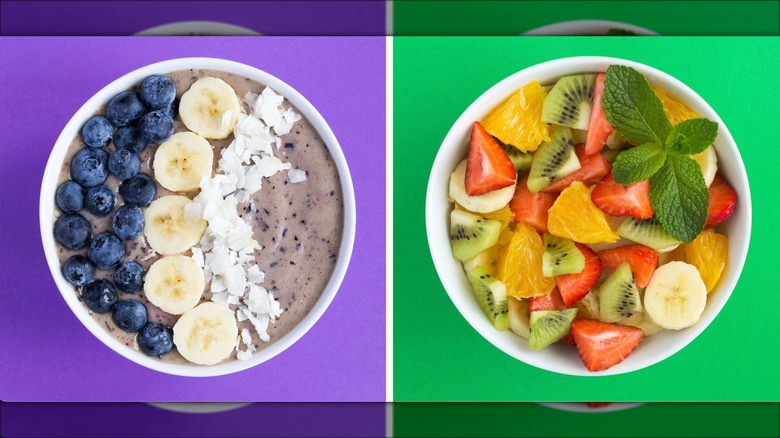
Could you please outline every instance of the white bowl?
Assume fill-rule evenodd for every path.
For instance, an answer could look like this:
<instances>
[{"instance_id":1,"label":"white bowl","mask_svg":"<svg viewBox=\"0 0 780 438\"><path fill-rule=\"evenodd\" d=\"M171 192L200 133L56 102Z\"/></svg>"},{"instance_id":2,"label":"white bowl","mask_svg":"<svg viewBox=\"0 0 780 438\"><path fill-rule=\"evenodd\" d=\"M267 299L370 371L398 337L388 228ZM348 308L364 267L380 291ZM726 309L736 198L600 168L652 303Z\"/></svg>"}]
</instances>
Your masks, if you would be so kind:
<instances>
[{"instance_id":1,"label":"white bowl","mask_svg":"<svg viewBox=\"0 0 780 438\"><path fill-rule=\"evenodd\" d=\"M548 402L537 404L553 409L571 412L595 414L602 413L606 413L626 410L635 408L647 404L642 402L615 402L603 407L593 408L589 407L586 402Z\"/></svg>"},{"instance_id":2,"label":"white bowl","mask_svg":"<svg viewBox=\"0 0 780 438\"><path fill-rule=\"evenodd\" d=\"M525 36L535 36L586 35L605 35L610 29L617 28L631 31L642 36L656 36L660 34L645 28L626 23L606 20L573 20L571 21L559 22L539 27L521 34Z\"/></svg>"},{"instance_id":3,"label":"white bowl","mask_svg":"<svg viewBox=\"0 0 780 438\"><path fill-rule=\"evenodd\" d=\"M584 376L598 376L622 374L644 368L666 359L686 346L707 328L726 303L736 285L744 265L749 244L751 227L751 199L746 171L738 149L726 126L713 109L697 94L680 81L665 73L640 63L616 58L583 56L560 59L538 64L515 73L493 86L472 103L456 121L446 136L434 161L427 188L426 207L427 236L434 264L441 281L454 304L463 316L481 335L495 346L516 359L541 369L564 374ZM575 348L567 344L557 343L538 351L528 348L527 341L508 330L499 332L495 329L481 310L460 262L452 257L449 239L449 215L453 207L447 199L449 176L459 162L467 156L469 134L474 121L483 120L488 113L514 91L533 80L537 80L543 85L551 84L564 75L591 72L602 72L613 63L628 66L640 71L652 85L658 85L701 115L718 123L718 135L714 144L719 160L719 170L738 192L737 208L729 220L719 227L729 236L728 264L717 286L708 296L708 302L701 319L692 327L678 331L666 330L646 338L634 352L621 363L605 371L594 373L589 372L582 363Z\"/></svg>"},{"instance_id":4,"label":"white bowl","mask_svg":"<svg viewBox=\"0 0 780 438\"><path fill-rule=\"evenodd\" d=\"M356 211L353 185L345 157L337 140L327 123L310 102L294 89L281 80L259 69L237 62L213 58L178 58L149 65L131 72L110 83L88 100L72 117L59 136L49 157L42 181L40 203L40 221L42 241L47 262L59 290L68 305L84 326L102 342L121 355L148 368L174 375L202 377L228 374L251 368L268 360L285 350L305 334L323 314L333 299L342 282L351 256L355 235ZM90 316L86 308L78 299L73 286L66 282L62 274L53 233L55 206L55 194L62 164L71 142L86 121L115 95L138 84L145 78L153 74L163 74L191 68L221 71L235 74L269 86L288 100L311 123L325 143L338 169L343 196L344 210L343 228L338 258L331 277L316 304L297 326L266 348L256 353L246 361L238 360L211 366L169 364L128 347L116 340Z\"/></svg>"},{"instance_id":5,"label":"white bowl","mask_svg":"<svg viewBox=\"0 0 780 438\"><path fill-rule=\"evenodd\" d=\"M212 21L180 21L161 25L146 29L135 34L137 36L177 36L194 34L195 35L226 36L256 36L263 35L254 30L228 23Z\"/></svg>"}]
</instances>

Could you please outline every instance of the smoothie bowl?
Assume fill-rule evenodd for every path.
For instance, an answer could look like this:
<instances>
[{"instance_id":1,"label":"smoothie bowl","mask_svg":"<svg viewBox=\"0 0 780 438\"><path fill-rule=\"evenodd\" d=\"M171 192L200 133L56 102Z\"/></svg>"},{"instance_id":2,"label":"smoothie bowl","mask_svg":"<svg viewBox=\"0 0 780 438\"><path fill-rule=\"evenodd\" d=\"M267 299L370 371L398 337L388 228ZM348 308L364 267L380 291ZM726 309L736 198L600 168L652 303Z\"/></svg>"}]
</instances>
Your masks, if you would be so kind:
<instances>
[{"instance_id":1,"label":"smoothie bowl","mask_svg":"<svg viewBox=\"0 0 780 438\"><path fill-rule=\"evenodd\" d=\"M453 303L470 324L492 344L520 361L550 371L573 375L609 375L636 371L665 359L685 347L713 321L734 290L746 258L751 229L751 202L746 172L736 145L723 121L701 97L675 78L645 65L621 59L601 57L573 57L547 62L522 70L491 87L466 110L448 132L434 162L427 189L426 222L429 245L437 272Z\"/></svg>"},{"instance_id":2,"label":"smoothie bowl","mask_svg":"<svg viewBox=\"0 0 780 438\"><path fill-rule=\"evenodd\" d=\"M189 376L215 376L240 371L259 364L282 352L307 332L323 314L339 288L351 256L355 231L355 201L349 169L337 140L320 113L297 91L272 75L241 63L211 58L183 58L156 63L128 73L99 91L76 112L57 139L47 164L41 188L40 211L41 234L47 262L61 294L75 315L96 337L119 354L146 367L170 374Z\"/></svg>"}]
</instances>

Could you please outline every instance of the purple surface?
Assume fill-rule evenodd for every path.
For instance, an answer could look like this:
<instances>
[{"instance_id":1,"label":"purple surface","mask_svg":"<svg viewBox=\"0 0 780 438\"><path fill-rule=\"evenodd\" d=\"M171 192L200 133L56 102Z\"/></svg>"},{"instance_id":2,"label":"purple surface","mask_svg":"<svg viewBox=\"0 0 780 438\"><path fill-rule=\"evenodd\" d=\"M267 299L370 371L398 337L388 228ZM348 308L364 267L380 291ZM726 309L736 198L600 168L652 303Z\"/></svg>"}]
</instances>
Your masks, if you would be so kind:
<instances>
[{"instance_id":1,"label":"purple surface","mask_svg":"<svg viewBox=\"0 0 780 438\"><path fill-rule=\"evenodd\" d=\"M256 403L225 412L200 414L172 412L141 403L5 403L0 406L0 436L7 437L225 437L295 437L304 436L385 437L385 403L280 403L274 404Z\"/></svg>"},{"instance_id":2,"label":"purple surface","mask_svg":"<svg viewBox=\"0 0 780 438\"><path fill-rule=\"evenodd\" d=\"M131 35L149 28L180 21L216 21L244 27L266 35L385 35L385 0L300 1L296 0L272 1L214 1L203 1L137 0L133 1L115 0L92 0L88 1L70 0L43 1L35 0L3 0L0 4L0 35L28 36L33 35L77 35L90 36L111 35L120 36Z\"/></svg>"},{"instance_id":3,"label":"purple surface","mask_svg":"<svg viewBox=\"0 0 780 438\"><path fill-rule=\"evenodd\" d=\"M233 37L145 38L28 38L4 37L0 39L0 131L5 139L0 143L0 205L11 206L0 217L0 282L3 301L0 313L0 401L385 401L385 37L280 38ZM252 369L222 377L194 378L172 376L143 368L106 347L81 324L60 295L45 264L38 222L39 188L47 158L58 135L78 108L106 84L136 68L162 60L190 56L219 57L252 65L278 77L296 89L318 109L335 133L347 158L355 188L357 208L357 231L351 263L339 292L321 319L298 342L276 357Z\"/></svg>"}]
</instances>

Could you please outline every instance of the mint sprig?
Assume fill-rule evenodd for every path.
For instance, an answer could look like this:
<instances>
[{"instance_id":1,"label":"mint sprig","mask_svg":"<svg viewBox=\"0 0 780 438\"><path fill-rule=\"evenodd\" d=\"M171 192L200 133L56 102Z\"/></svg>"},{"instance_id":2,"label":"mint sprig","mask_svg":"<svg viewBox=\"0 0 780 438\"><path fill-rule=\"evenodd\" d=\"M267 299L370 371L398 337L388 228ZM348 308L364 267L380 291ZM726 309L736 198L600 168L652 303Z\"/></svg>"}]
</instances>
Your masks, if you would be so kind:
<instances>
[{"instance_id":1,"label":"mint sprig","mask_svg":"<svg viewBox=\"0 0 780 438\"><path fill-rule=\"evenodd\" d=\"M624 138L641 145L621 152L616 158L612 168L613 177L618 184L626 185L650 179L650 200L659 222L673 237L684 242L690 242L704 229L709 205L709 192L698 164L689 156L703 151L713 143L717 135L718 124L705 118L688 119L672 127L660 101L642 74L630 67L615 65L607 68L603 101L603 105L608 121Z\"/></svg>"},{"instance_id":2,"label":"mint sprig","mask_svg":"<svg viewBox=\"0 0 780 438\"><path fill-rule=\"evenodd\" d=\"M664 111L661 101L655 94L642 74L629 67L615 65L608 68L605 80L603 106L608 120L615 129L629 141L641 144L648 143L664 144L672 127Z\"/></svg>"},{"instance_id":3,"label":"mint sprig","mask_svg":"<svg viewBox=\"0 0 780 438\"><path fill-rule=\"evenodd\" d=\"M666 151L676 155L690 155L697 154L702 152L713 143L717 135L718 125L717 123L704 118L697 118L683 121L673 127L667 140L666 145Z\"/></svg>"},{"instance_id":4,"label":"mint sprig","mask_svg":"<svg viewBox=\"0 0 780 438\"><path fill-rule=\"evenodd\" d=\"M621 153L617 156L613 165L613 177L615 181L621 184L626 185L646 180L654 175L661 167L664 163L666 158L666 153L657 143L648 143L637 147L629 149Z\"/></svg>"},{"instance_id":5,"label":"mint sprig","mask_svg":"<svg viewBox=\"0 0 780 438\"><path fill-rule=\"evenodd\" d=\"M692 241L704 228L708 214L709 198L709 192L698 164L688 156L669 154L658 172L654 174L650 180L650 200L657 218L662 225L673 237L686 243Z\"/></svg>"}]
</instances>

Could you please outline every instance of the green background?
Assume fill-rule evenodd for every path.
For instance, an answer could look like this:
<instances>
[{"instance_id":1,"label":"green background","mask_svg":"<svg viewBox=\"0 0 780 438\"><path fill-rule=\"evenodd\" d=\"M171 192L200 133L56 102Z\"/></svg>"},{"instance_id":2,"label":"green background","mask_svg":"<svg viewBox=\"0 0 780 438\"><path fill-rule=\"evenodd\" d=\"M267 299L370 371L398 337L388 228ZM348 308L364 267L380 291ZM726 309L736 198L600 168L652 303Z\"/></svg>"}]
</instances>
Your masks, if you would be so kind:
<instances>
[{"instance_id":1,"label":"green background","mask_svg":"<svg viewBox=\"0 0 780 438\"><path fill-rule=\"evenodd\" d=\"M780 401L780 355L776 328L780 305L780 296L775 285L777 268L777 221L780 211L776 168L780 165L778 100L780 93L777 81L780 76L780 38L756 37L673 37L644 38L620 37L395 37L394 48L394 401ZM477 97L500 80L526 67L549 60L578 55L612 56L640 62L671 74L697 92L718 112L739 146L750 181L753 209L753 224L750 251L739 284L718 317L699 337L674 356L642 370L615 376L569 376L544 371L515 360L485 341L456 310L437 277L427 244L424 216L425 189L433 160L444 137L457 118Z\"/></svg>"},{"instance_id":2,"label":"green background","mask_svg":"<svg viewBox=\"0 0 780 438\"><path fill-rule=\"evenodd\" d=\"M780 405L767 403L654 403L614 412L604 412L597 409L584 413L563 411L531 403L394 403L394 437L636 437L780 437Z\"/></svg>"},{"instance_id":3,"label":"green background","mask_svg":"<svg viewBox=\"0 0 780 438\"><path fill-rule=\"evenodd\" d=\"M591 1L587 0L569 1L441 1L395 0L393 9L394 35L517 35L538 27L563 21L588 19L618 21L646 28L664 35L778 35L780 31L780 3L775 0L751 1L680 1L672 0L650 1Z\"/></svg>"}]
</instances>

